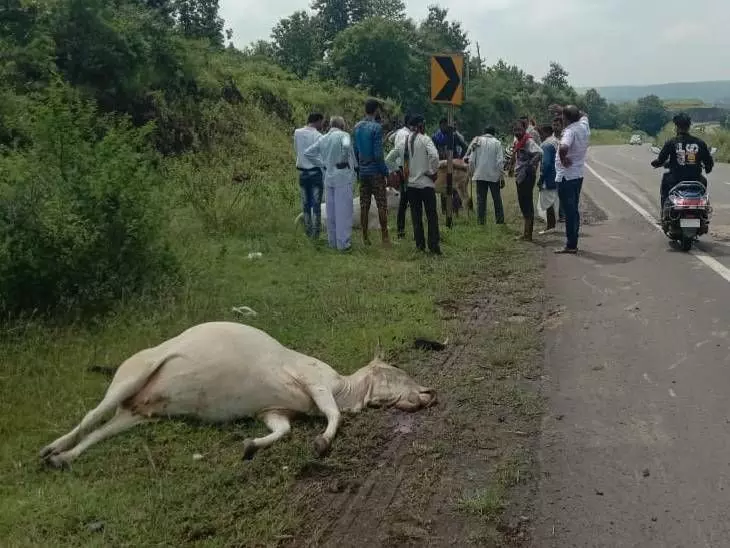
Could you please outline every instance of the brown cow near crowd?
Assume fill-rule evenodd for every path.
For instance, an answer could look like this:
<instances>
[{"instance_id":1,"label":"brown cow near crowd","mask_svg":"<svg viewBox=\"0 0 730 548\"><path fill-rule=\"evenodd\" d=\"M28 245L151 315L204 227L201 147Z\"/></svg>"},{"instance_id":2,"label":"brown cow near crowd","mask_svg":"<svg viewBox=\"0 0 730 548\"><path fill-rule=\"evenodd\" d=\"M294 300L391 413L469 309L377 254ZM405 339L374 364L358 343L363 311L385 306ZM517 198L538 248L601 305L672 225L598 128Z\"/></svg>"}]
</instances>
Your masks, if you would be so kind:
<instances>
[{"instance_id":1,"label":"brown cow near crowd","mask_svg":"<svg viewBox=\"0 0 730 548\"><path fill-rule=\"evenodd\" d=\"M469 194L469 165L462 160L458 159L453 159L453 188L457 193L462 204L466 206L469 210L473 209L473 202ZM435 184L437 193L446 196L447 176L447 160L441 160L439 166L438 175Z\"/></svg>"}]
</instances>

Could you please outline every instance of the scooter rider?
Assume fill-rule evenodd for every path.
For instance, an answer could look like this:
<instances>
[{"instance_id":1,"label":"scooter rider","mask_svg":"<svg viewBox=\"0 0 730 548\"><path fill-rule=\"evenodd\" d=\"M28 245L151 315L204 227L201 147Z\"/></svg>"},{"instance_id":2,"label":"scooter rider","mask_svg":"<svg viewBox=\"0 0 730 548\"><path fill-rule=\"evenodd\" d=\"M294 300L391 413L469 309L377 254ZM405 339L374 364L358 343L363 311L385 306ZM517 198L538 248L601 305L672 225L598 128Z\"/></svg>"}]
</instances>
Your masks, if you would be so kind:
<instances>
[{"instance_id":1,"label":"scooter rider","mask_svg":"<svg viewBox=\"0 0 730 548\"><path fill-rule=\"evenodd\" d=\"M711 173L714 166L714 162L707 145L702 139L690 134L691 120L687 114L679 113L673 119L676 129L677 136L667 141L659 154L658 158L651 162L652 166L656 168L662 167L669 160L669 172L665 173L662 179L660 194L660 203L663 212L664 204L670 191L674 186L684 181L699 181L707 188L707 180L702 174L703 167L707 174Z\"/></svg>"}]
</instances>

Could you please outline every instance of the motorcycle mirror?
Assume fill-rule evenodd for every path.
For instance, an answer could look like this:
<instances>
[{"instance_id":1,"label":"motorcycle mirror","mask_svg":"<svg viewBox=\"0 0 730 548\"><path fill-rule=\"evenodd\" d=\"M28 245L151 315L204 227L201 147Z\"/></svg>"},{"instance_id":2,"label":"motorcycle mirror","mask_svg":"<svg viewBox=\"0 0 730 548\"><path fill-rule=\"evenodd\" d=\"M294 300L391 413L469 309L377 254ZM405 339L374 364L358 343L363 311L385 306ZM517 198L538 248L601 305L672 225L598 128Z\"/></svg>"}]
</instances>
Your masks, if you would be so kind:
<instances>
[{"instance_id":1,"label":"motorcycle mirror","mask_svg":"<svg viewBox=\"0 0 730 548\"><path fill-rule=\"evenodd\" d=\"M717 149L716 147L712 147L710 151L711 156L714 156L717 151Z\"/></svg>"},{"instance_id":2,"label":"motorcycle mirror","mask_svg":"<svg viewBox=\"0 0 730 548\"><path fill-rule=\"evenodd\" d=\"M651 148L651 152L657 155L661 152L660 148L656 146L652 146Z\"/></svg>"}]
</instances>

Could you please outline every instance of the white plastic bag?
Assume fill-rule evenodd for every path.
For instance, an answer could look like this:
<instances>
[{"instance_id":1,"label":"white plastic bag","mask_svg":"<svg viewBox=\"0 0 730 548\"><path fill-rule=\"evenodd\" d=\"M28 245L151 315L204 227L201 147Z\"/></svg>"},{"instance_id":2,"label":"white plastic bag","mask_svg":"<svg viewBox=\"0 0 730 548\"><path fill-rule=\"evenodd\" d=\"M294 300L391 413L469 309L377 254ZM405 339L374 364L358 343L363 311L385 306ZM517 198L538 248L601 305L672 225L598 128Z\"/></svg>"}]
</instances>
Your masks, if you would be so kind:
<instances>
[{"instance_id":1,"label":"white plastic bag","mask_svg":"<svg viewBox=\"0 0 730 548\"><path fill-rule=\"evenodd\" d=\"M547 211L551 205L554 207L555 214L557 219L559 208L558 190L549 190L541 189L537 201L537 215L545 222L547 222Z\"/></svg>"}]
</instances>

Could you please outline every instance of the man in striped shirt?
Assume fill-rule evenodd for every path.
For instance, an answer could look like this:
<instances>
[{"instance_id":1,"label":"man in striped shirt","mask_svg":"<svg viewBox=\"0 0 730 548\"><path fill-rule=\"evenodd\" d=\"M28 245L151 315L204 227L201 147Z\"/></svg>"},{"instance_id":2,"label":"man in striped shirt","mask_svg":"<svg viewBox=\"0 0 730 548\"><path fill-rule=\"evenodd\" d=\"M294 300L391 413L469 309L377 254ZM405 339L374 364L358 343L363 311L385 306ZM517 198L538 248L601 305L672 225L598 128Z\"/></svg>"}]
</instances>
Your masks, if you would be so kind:
<instances>
[{"instance_id":1,"label":"man in striped shirt","mask_svg":"<svg viewBox=\"0 0 730 548\"><path fill-rule=\"evenodd\" d=\"M323 165L321 159L315 156L307 157L304 152L317 142L322 136L321 131L324 118L321 113L311 113L308 118L306 126L296 129L294 133L294 144L296 155L296 167L299 172L300 195L304 221L307 235L314 239L318 239L321 228L321 206L323 190Z\"/></svg>"}]
</instances>

